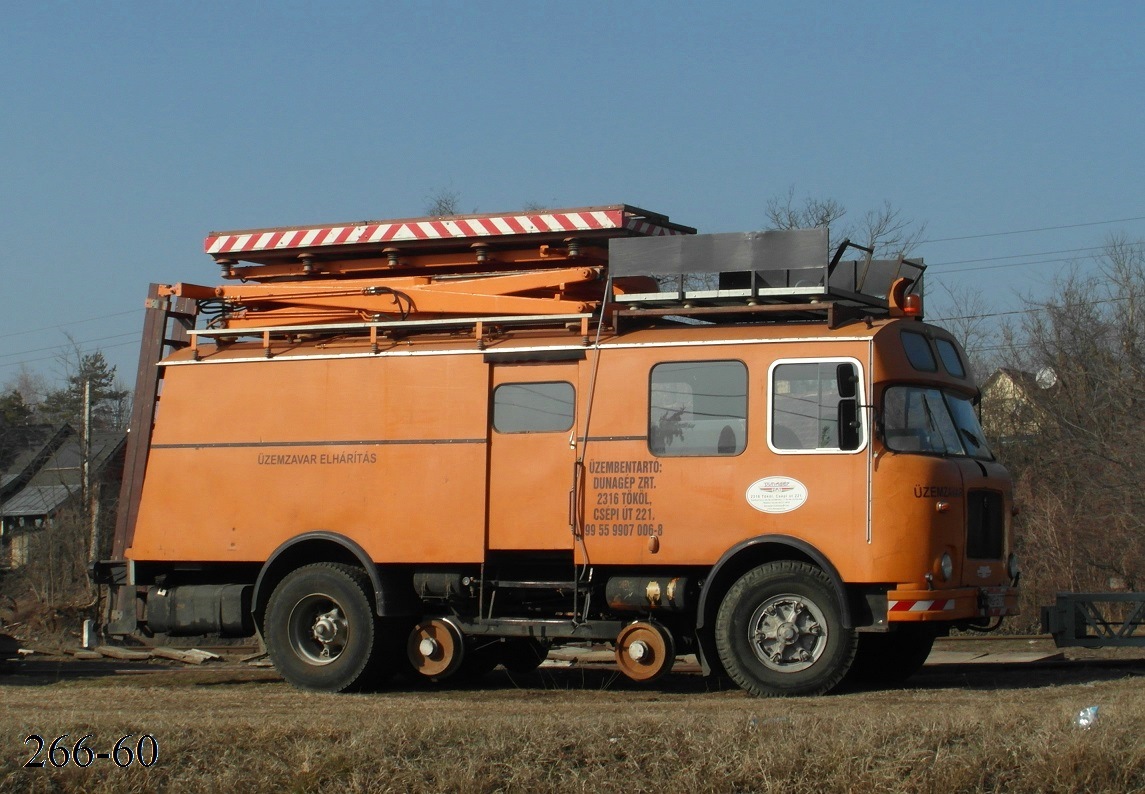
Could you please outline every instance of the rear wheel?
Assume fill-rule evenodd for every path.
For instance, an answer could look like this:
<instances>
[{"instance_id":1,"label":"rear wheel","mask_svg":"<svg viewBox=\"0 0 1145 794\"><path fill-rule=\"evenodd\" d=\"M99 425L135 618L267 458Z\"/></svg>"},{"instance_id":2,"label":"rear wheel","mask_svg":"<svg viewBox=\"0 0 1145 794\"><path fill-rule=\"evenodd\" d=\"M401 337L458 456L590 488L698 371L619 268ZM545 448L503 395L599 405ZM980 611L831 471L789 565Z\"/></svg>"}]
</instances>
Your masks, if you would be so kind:
<instances>
[{"instance_id":1,"label":"rear wheel","mask_svg":"<svg viewBox=\"0 0 1145 794\"><path fill-rule=\"evenodd\" d=\"M267 649L276 668L289 683L304 689L333 692L357 688L377 680L378 655L375 651L377 627L371 601L369 581L364 571L352 566L334 563L317 563L294 570L281 581L272 593L264 620Z\"/></svg>"},{"instance_id":2,"label":"rear wheel","mask_svg":"<svg viewBox=\"0 0 1145 794\"><path fill-rule=\"evenodd\" d=\"M730 677L743 689L760 696L812 695L824 693L837 685L849 669L856 651L856 632L843 626L840 606L832 583L822 570L810 564L794 561L777 561L752 569L733 584L720 605L715 626L715 640L720 659Z\"/></svg>"}]
</instances>

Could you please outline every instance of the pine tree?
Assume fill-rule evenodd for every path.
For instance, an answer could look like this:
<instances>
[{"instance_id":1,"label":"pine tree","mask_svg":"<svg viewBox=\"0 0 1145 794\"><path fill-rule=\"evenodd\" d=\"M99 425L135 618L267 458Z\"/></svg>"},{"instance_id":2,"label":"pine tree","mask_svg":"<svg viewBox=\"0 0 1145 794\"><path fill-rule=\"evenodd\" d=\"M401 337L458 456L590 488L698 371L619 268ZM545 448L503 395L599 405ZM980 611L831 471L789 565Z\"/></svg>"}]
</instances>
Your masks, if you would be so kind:
<instances>
[{"instance_id":1,"label":"pine tree","mask_svg":"<svg viewBox=\"0 0 1145 794\"><path fill-rule=\"evenodd\" d=\"M34 421L34 410L24 402L23 397L17 389L11 388L0 397L0 470L6 468L18 455L22 447L26 427Z\"/></svg>"},{"instance_id":2,"label":"pine tree","mask_svg":"<svg viewBox=\"0 0 1145 794\"><path fill-rule=\"evenodd\" d=\"M85 382L91 382L92 424L93 428L116 429L123 427L127 414L128 390L119 387L114 366L109 365L101 352L81 355L76 372L67 378L67 384L64 388L49 392L41 405L41 414L52 423L67 422L78 428L82 423L84 388Z\"/></svg>"}]
</instances>

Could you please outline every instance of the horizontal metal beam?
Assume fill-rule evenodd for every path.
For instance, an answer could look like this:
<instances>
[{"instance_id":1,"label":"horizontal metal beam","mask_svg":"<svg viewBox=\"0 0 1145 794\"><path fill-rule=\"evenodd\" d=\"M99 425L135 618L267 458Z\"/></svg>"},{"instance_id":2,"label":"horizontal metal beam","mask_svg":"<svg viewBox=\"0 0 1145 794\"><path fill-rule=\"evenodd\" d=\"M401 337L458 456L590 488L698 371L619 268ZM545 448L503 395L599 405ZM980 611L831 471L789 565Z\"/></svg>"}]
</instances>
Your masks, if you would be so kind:
<instances>
[{"instance_id":1,"label":"horizontal metal beam","mask_svg":"<svg viewBox=\"0 0 1145 794\"><path fill-rule=\"evenodd\" d=\"M1042 607L1041 617L1043 630L1052 635L1057 647L1145 647L1145 592L1125 593L1058 593L1054 605Z\"/></svg>"},{"instance_id":2,"label":"horizontal metal beam","mask_svg":"<svg viewBox=\"0 0 1145 794\"><path fill-rule=\"evenodd\" d=\"M570 620L501 618L470 620L450 618L466 634L492 636L519 636L534 637L538 639L563 639L614 640L618 635L626 623L619 621L603 621L575 622Z\"/></svg>"},{"instance_id":3,"label":"horizontal metal beam","mask_svg":"<svg viewBox=\"0 0 1145 794\"><path fill-rule=\"evenodd\" d=\"M267 332L278 334L295 332L312 334L317 332L360 331L376 328L381 329L451 328L464 327L479 322L489 325L514 325L547 324L579 321L593 316L590 312L558 315L527 315L477 316L424 320L367 322L312 325L268 326L228 329L201 329L187 332L192 336L212 338L228 338L257 335Z\"/></svg>"}]
</instances>

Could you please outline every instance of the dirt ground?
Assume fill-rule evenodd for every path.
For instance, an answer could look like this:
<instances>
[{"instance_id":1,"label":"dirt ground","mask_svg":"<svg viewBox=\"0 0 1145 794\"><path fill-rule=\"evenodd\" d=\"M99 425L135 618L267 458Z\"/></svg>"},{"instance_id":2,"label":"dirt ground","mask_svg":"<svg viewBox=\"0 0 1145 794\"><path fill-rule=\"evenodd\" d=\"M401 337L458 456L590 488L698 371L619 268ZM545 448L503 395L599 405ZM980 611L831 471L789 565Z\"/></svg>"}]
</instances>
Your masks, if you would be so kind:
<instances>
[{"instance_id":1,"label":"dirt ground","mask_svg":"<svg viewBox=\"0 0 1145 794\"><path fill-rule=\"evenodd\" d=\"M291 689L272 669L238 661L241 651L199 666L167 661L79 661L66 657L33 657L3 665L0 679L0 791L309 790L326 787L354 791L620 791L673 790L726 791L1145 791L1145 651L1057 650L1047 639L940 641L928 665L903 688L873 690L852 689L816 699L761 700L692 673L675 673L651 686L630 683L607 664L547 666L525 677L498 670L475 686L444 688L404 685L371 694L321 695ZM1078 725L1079 712L1098 706L1090 727Z\"/></svg>"}]
</instances>

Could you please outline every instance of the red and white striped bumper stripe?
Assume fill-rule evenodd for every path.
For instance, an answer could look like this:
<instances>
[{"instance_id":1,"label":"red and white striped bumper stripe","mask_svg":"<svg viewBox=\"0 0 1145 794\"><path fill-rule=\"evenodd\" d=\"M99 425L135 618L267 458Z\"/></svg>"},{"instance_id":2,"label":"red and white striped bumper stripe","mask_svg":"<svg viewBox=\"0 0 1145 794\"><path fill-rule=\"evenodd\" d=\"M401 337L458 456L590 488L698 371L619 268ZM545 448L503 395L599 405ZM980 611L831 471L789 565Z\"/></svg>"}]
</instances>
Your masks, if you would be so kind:
<instances>
[{"instance_id":1,"label":"red and white striped bumper stripe","mask_svg":"<svg viewBox=\"0 0 1145 794\"><path fill-rule=\"evenodd\" d=\"M921 612L944 611L954 611L956 604L955 598L947 599L919 600L908 600L888 601L888 612Z\"/></svg>"},{"instance_id":2,"label":"red and white striped bumper stripe","mask_svg":"<svg viewBox=\"0 0 1145 794\"><path fill-rule=\"evenodd\" d=\"M908 590L893 590L887 594L887 617L893 621L954 621L970 618L1018 614L1018 590L1012 586L993 586L978 588L960 588L942 591Z\"/></svg>"}]
</instances>

